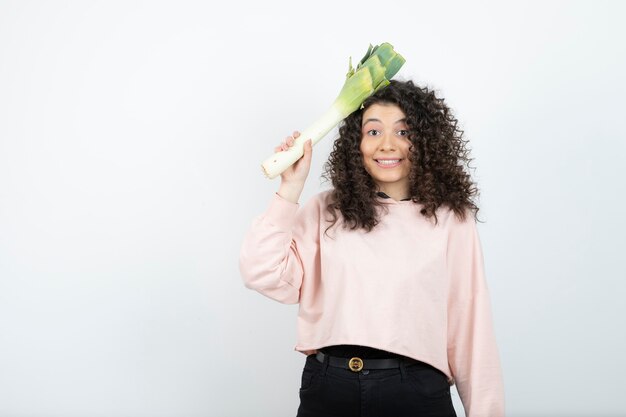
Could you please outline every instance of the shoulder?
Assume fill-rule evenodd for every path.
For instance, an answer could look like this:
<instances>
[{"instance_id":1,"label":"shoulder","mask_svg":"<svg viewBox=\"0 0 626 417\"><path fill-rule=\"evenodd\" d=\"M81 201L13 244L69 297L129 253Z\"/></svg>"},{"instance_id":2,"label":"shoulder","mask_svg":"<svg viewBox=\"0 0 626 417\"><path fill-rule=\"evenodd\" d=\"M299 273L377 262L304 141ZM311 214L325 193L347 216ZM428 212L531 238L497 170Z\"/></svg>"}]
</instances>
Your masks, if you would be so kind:
<instances>
[{"instance_id":1,"label":"shoulder","mask_svg":"<svg viewBox=\"0 0 626 417\"><path fill-rule=\"evenodd\" d=\"M464 216L457 212L451 207L447 205L443 205L437 209L437 214L442 224L442 227L448 230L452 233L459 233L463 231L470 231L476 228L476 220L473 211L467 207L463 209Z\"/></svg>"}]
</instances>

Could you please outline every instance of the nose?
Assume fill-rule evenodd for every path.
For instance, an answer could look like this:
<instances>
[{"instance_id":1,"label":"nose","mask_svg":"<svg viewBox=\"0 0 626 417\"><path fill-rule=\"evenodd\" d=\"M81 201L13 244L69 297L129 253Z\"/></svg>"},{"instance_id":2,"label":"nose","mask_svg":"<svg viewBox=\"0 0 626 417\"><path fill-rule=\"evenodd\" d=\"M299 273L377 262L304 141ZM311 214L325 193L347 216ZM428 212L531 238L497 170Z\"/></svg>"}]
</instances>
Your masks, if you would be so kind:
<instances>
[{"instance_id":1,"label":"nose","mask_svg":"<svg viewBox=\"0 0 626 417\"><path fill-rule=\"evenodd\" d=\"M393 134L386 133L381 140L379 145L379 149L383 150L386 149L391 150L395 150L396 146L394 143L394 139Z\"/></svg>"}]
</instances>

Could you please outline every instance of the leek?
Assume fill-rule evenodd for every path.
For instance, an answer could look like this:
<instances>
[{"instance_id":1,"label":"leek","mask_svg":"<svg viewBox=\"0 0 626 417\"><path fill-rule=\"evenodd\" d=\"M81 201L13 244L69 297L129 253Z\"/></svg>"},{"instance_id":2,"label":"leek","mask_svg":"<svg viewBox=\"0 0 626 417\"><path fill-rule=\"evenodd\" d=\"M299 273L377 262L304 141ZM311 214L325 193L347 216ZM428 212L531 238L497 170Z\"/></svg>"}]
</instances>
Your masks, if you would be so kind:
<instances>
[{"instance_id":1,"label":"leek","mask_svg":"<svg viewBox=\"0 0 626 417\"><path fill-rule=\"evenodd\" d=\"M293 144L288 150L277 152L262 163L262 170L267 178L272 179L279 175L301 158L304 152L304 144L308 139L312 139L312 146L318 142L342 120L359 108L366 99L378 90L390 84L389 80L394 76L405 62L405 59L394 51L393 46L388 43L383 43L374 47L370 44L368 50L355 69L352 65L351 56L349 60L349 69L343 86L339 94L333 103L323 115L309 127L300 133L299 137L295 139Z\"/></svg>"}]
</instances>

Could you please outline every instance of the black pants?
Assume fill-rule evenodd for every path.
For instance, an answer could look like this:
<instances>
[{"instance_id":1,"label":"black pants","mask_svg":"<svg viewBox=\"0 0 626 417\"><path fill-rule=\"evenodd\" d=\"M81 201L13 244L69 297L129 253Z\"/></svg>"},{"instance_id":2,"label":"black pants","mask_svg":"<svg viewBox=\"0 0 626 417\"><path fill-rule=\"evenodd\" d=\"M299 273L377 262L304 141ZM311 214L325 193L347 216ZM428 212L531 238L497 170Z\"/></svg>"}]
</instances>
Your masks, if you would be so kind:
<instances>
[{"instance_id":1,"label":"black pants","mask_svg":"<svg viewBox=\"0 0 626 417\"><path fill-rule=\"evenodd\" d=\"M300 403L296 417L456 417L450 394L450 386L444 373L428 364L420 362L410 364L402 363L399 368L389 369L366 369L356 372L349 369L329 366L327 354L323 364L317 360L315 353L307 356L302 375L300 391Z\"/></svg>"}]
</instances>

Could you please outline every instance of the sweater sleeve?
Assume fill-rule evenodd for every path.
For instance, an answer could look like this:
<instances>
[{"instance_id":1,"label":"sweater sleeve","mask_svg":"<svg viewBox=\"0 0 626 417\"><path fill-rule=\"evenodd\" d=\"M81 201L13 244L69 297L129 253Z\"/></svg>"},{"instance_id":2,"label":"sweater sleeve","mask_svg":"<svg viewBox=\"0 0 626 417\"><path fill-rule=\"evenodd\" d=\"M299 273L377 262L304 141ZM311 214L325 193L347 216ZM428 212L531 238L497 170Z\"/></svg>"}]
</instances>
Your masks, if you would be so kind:
<instances>
[{"instance_id":1,"label":"sweater sleeve","mask_svg":"<svg viewBox=\"0 0 626 417\"><path fill-rule=\"evenodd\" d=\"M256 217L244 237L240 252L239 264L240 274L246 287L284 304L298 304L300 297L300 290L305 272L312 273L312 269L319 254L318 224L319 218L319 210L313 198L302 207L283 198L276 192L264 214Z\"/></svg>"},{"instance_id":2,"label":"sweater sleeve","mask_svg":"<svg viewBox=\"0 0 626 417\"><path fill-rule=\"evenodd\" d=\"M448 239L447 260L450 283L448 303L448 362L467 417L504 417L504 391L501 367L494 331L489 293L485 277L483 255L475 219L469 213L463 223L455 219Z\"/></svg>"}]
</instances>

